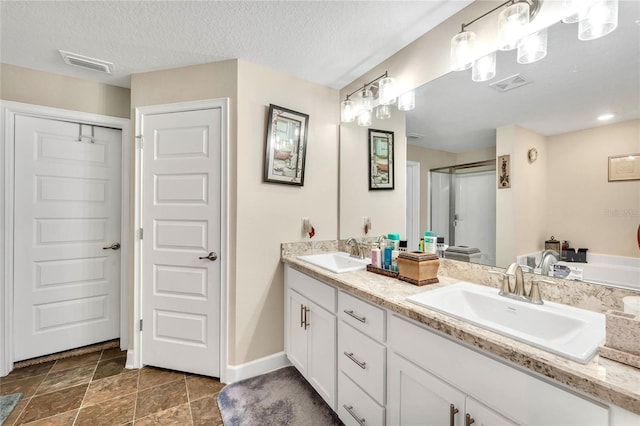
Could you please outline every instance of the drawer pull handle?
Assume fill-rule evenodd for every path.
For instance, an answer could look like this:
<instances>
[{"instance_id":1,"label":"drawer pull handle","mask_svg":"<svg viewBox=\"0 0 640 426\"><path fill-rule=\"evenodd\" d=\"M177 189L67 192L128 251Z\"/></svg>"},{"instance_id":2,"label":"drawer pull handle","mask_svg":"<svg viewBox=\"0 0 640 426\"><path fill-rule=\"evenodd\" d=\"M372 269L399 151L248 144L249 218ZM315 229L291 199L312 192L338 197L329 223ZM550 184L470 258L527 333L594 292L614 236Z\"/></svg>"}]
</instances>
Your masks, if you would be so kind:
<instances>
[{"instance_id":1,"label":"drawer pull handle","mask_svg":"<svg viewBox=\"0 0 640 426\"><path fill-rule=\"evenodd\" d=\"M365 418L361 418L357 416L357 415L353 410L353 406L349 406L345 404L343 406L347 411L356 421L359 425L364 426L365 424Z\"/></svg>"},{"instance_id":2,"label":"drawer pull handle","mask_svg":"<svg viewBox=\"0 0 640 426\"><path fill-rule=\"evenodd\" d=\"M450 417L450 426L454 426L455 424L455 420L454 416L459 412L459 409L455 408L455 406L454 404L450 404L450 413L449 411Z\"/></svg>"},{"instance_id":3,"label":"drawer pull handle","mask_svg":"<svg viewBox=\"0 0 640 426\"><path fill-rule=\"evenodd\" d=\"M366 323L366 317L358 316L360 315L355 314L353 310L344 310L344 313L354 318L362 323Z\"/></svg>"},{"instance_id":4,"label":"drawer pull handle","mask_svg":"<svg viewBox=\"0 0 640 426\"><path fill-rule=\"evenodd\" d=\"M310 325L309 321L308 320L308 314L310 310L309 308L305 306L304 309L304 329L306 330Z\"/></svg>"},{"instance_id":5,"label":"drawer pull handle","mask_svg":"<svg viewBox=\"0 0 640 426\"><path fill-rule=\"evenodd\" d=\"M365 369L366 369L366 362L360 361L353 356L355 355L351 352L346 352L345 350L344 355L346 356L360 367L360 368Z\"/></svg>"},{"instance_id":6,"label":"drawer pull handle","mask_svg":"<svg viewBox=\"0 0 640 426\"><path fill-rule=\"evenodd\" d=\"M476 421L468 414L466 414L465 419L465 426L471 426Z\"/></svg>"},{"instance_id":7,"label":"drawer pull handle","mask_svg":"<svg viewBox=\"0 0 640 426\"><path fill-rule=\"evenodd\" d=\"M304 305L301 304L300 307L300 327L303 328L304 326L304 317L303 319L304 311Z\"/></svg>"}]
</instances>

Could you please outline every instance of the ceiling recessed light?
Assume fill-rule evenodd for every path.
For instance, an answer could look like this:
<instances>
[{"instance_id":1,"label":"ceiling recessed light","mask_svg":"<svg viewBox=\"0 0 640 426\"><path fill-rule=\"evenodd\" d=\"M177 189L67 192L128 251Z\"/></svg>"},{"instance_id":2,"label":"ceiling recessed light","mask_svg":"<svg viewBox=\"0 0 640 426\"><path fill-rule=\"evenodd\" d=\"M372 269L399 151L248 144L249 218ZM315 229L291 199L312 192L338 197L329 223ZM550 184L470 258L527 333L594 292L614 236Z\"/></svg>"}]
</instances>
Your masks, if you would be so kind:
<instances>
[{"instance_id":1,"label":"ceiling recessed light","mask_svg":"<svg viewBox=\"0 0 640 426\"><path fill-rule=\"evenodd\" d=\"M602 121L606 121L612 119L614 116L614 114L610 114L611 113L607 114L603 114L597 117L597 120Z\"/></svg>"}]
</instances>

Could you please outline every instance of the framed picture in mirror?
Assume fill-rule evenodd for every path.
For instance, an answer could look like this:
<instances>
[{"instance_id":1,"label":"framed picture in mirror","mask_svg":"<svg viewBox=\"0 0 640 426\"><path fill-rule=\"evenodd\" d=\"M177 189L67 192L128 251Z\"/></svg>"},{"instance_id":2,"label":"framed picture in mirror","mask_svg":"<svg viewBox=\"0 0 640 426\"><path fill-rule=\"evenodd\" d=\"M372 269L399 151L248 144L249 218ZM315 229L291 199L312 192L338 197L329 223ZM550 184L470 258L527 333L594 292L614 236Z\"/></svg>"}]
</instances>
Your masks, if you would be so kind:
<instances>
[{"instance_id":1,"label":"framed picture in mirror","mask_svg":"<svg viewBox=\"0 0 640 426\"><path fill-rule=\"evenodd\" d=\"M510 169L510 155L502 155L498 157L498 189L511 188Z\"/></svg>"},{"instance_id":2,"label":"framed picture in mirror","mask_svg":"<svg viewBox=\"0 0 640 426\"><path fill-rule=\"evenodd\" d=\"M381 130L369 129L368 134L369 170L369 190L394 190L394 132Z\"/></svg>"},{"instance_id":3,"label":"framed picture in mirror","mask_svg":"<svg viewBox=\"0 0 640 426\"><path fill-rule=\"evenodd\" d=\"M608 182L617 181L640 180L640 154L613 156L608 157Z\"/></svg>"},{"instance_id":4,"label":"framed picture in mirror","mask_svg":"<svg viewBox=\"0 0 640 426\"><path fill-rule=\"evenodd\" d=\"M269 105L265 149L264 182L268 182L302 186L304 182L305 161L309 115L271 104Z\"/></svg>"}]
</instances>

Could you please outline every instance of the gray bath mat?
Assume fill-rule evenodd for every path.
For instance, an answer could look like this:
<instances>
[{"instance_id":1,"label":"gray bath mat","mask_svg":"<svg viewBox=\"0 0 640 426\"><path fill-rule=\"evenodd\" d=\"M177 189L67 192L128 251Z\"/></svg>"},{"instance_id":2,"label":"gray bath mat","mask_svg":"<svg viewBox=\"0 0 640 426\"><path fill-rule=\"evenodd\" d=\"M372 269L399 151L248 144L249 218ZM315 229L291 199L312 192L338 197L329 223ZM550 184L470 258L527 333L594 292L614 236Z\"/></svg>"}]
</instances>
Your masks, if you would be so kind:
<instances>
[{"instance_id":1,"label":"gray bath mat","mask_svg":"<svg viewBox=\"0 0 640 426\"><path fill-rule=\"evenodd\" d=\"M9 394L11 395L0 396L0 424L1 426L9 416L22 397L22 393Z\"/></svg>"},{"instance_id":2,"label":"gray bath mat","mask_svg":"<svg viewBox=\"0 0 640 426\"><path fill-rule=\"evenodd\" d=\"M286 367L260 376L234 383L222 389L218 397L218 403L222 417L225 426L300 425L340 425L341 423L336 415L294 367Z\"/></svg>"}]
</instances>

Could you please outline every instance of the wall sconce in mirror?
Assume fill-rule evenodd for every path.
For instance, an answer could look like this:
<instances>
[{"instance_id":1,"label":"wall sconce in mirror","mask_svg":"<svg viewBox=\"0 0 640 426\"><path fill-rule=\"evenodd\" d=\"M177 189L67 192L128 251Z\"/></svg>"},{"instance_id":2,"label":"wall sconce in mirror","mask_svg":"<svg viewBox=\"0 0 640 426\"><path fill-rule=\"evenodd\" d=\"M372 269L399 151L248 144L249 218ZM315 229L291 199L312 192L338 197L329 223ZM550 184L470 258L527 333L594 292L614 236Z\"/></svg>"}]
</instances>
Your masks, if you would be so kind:
<instances>
[{"instance_id":1,"label":"wall sconce in mirror","mask_svg":"<svg viewBox=\"0 0 640 426\"><path fill-rule=\"evenodd\" d=\"M533 33L527 28L536 16L544 0L508 0L469 22L461 24L461 32L455 35L451 40L450 67L452 71L462 71L473 67L472 79L477 82L491 80L495 75L495 61L492 65L490 55L478 57L475 47L476 34L466 28L479 20L501 9L498 18L498 39L497 50L511 50L517 48L517 63L522 64L528 64L536 62L544 58L547 54L547 32L546 28ZM578 39L583 40L591 40L605 36L617 28L618 22L618 0L563 0L562 7L562 23L578 23Z\"/></svg>"},{"instance_id":2,"label":"wall sconce in mirror","mask_svg":"<svg viewBox=\"0 0 640 426\"><path fill-rule=\"evenodd\" d=\"M415 92L411 91L398 95L398 89L394 79L388 76L387 71L384 74L369 82L347 95L341 103L341 122L348 123L356 121L358 125L366 127L372 125L373 112L375 108L375 115L377 119L387 119L391 117L391 106L397 102L398 110L403 111L411 110L415 108ZM355 100L350 99L353 95Z\"/></svg>"},{"instance_id":3,"label":"wall sconce in mirror","mask_svg":"<svg viewBox=\"0 0 640 426\"><path fill-rule=\"evenodd\" d=\"M309 115L271 104L269 107L265 149L264 182L269 182L303 186L304 178L307 136Z\"/></svg>"}]
</instances>

